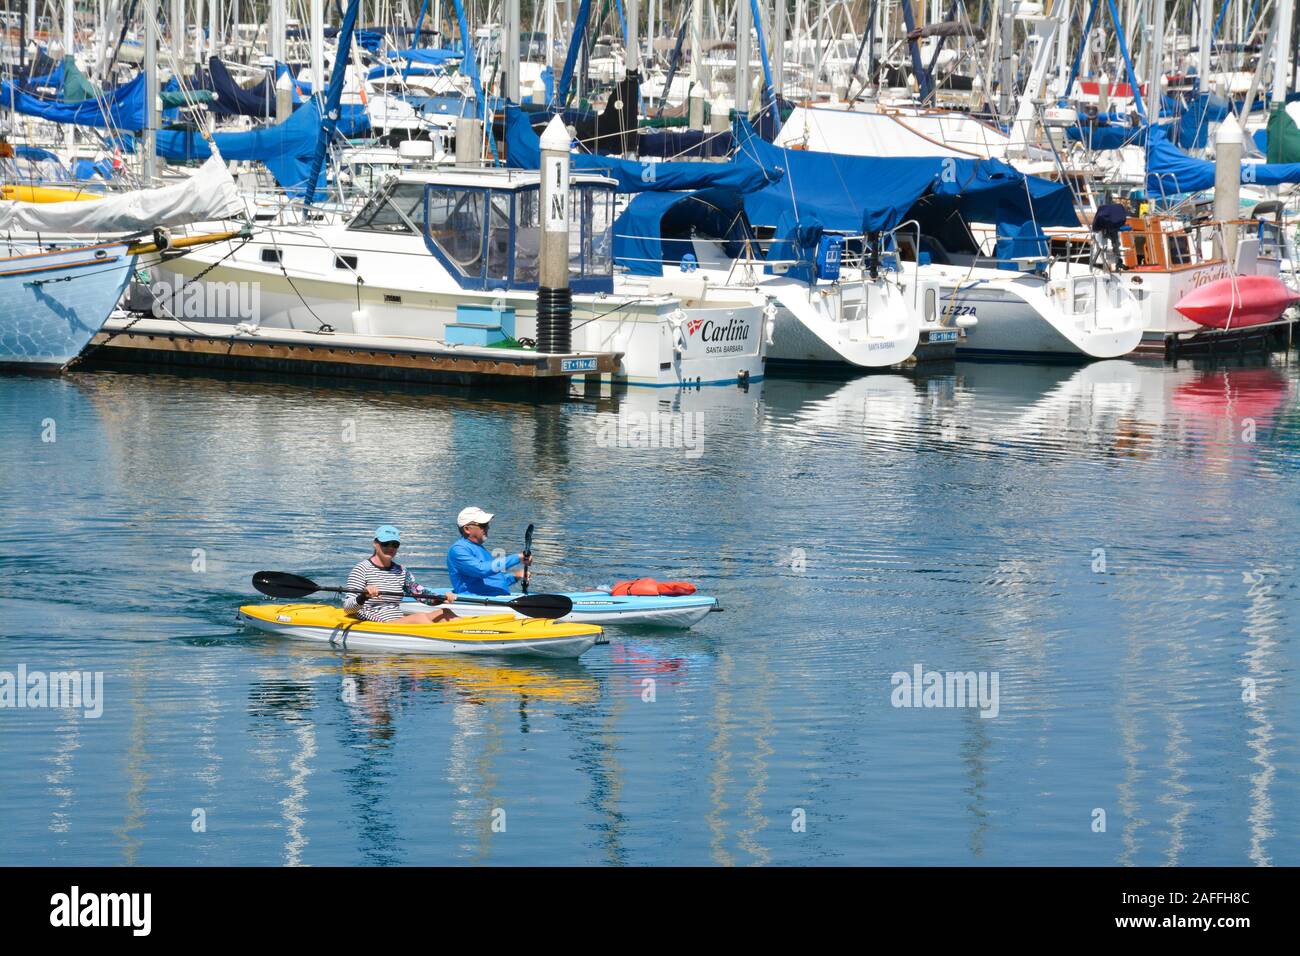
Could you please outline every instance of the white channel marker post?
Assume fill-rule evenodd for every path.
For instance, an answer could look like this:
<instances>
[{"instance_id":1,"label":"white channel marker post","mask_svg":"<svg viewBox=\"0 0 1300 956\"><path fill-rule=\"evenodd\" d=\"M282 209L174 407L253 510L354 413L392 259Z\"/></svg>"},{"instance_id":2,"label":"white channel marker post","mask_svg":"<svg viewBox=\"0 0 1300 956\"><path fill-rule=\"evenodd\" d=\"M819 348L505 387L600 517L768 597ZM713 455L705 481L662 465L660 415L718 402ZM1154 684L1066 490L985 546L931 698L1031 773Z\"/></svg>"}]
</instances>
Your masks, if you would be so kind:
<instances>
[{"instance_id":1,"label":"white channel marker post","mask_svg":"<svg viewBox=\"0 0 1300 956\"><path fill-rule=\"evenodd\" d=\"M1221 253L1231 268L1235 266L1238 232L1238 225L1226 223L1240 218L1240 180L1244 138L1242 130L1233 113L1230 109L1227 116L1220 125L1215 137L1215 177L1214 214L1216 221L1222 223L1223 246Z\"/></svg>"},{"instance_id":2,"label":"white channel marker post","mask_svg":"<svg viewBox=\"0 0 1300 956\"><path fill-rule=\"evenodd\" d=\"M553 117L540 138L541 156L541 181L540 185L541 225L538 299L537 304L537 350L541 353L565 353L571 351L571 329L572 299L569 284L569 233L571 217L570 162L570 135L559 115Z\"/></svg>"}]
</instances>

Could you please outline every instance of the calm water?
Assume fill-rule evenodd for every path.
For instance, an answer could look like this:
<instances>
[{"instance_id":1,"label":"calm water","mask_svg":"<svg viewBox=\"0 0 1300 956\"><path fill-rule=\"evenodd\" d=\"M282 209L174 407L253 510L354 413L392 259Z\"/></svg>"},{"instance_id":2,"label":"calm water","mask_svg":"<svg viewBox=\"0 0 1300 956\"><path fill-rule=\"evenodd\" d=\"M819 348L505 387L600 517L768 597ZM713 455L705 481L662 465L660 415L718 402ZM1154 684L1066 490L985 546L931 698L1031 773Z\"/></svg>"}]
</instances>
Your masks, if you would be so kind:
<instances>
[{"instance_id":1,"label":"calm water","mask_svg":"<svg viewBox=\"0 0 1300 956\"><path fill-rule=\"evenodd\" d=\"M1084 368L962 364L917 380L884 374L847 381L771 380L753 389L535 405L379 388L85 372L55 381L0 377L0 671L102 671L103 716L64 709L0 709L0 864L843 864L1299 864L1296 533L1300 523L1300 383L1294 367L1207 369L1107 362ZM537 523L536 590L587 587L643 574L695 581L727 607L687 633L617 631L577 662L542 664L481 659L356 657L239 630L231 623L255 569L284 569L339 583L381 521L402 527L404 561L437 584L456 511L470 503L496 511L491 543L517 550L527 522ZM970 707L894 707L892 674L917 668L998 677L996 717ZM666 421L689 448L630 447Z\"/></svg>"}]
</instances>

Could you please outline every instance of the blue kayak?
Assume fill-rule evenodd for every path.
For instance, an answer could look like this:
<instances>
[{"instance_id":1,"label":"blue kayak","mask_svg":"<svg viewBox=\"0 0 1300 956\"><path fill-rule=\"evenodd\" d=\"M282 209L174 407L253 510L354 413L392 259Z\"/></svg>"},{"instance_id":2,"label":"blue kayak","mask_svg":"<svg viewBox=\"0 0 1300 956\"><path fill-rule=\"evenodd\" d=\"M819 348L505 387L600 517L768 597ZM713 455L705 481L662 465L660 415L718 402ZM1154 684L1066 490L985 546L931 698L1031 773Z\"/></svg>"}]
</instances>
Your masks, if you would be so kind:
<instances>
[{"instance_id":1,"label":"blue kayak","mask_svg":"<svg viewBox=\"0 0 1300 956\"><path fill-rule=\"evenodd\" d=\"M647 625L675 628L690 628L717 607L716 597L699 594L680 596L615 596L603 591L565 592L573 602L573 611L558 620L572 623ZM504 604L519 594L499 596L464 596L448 607L459 616L470 614L500 613ZM414 602L403 602L402 609L409 613L428 610L428 606Z\"/></svg>"}]
</instances>

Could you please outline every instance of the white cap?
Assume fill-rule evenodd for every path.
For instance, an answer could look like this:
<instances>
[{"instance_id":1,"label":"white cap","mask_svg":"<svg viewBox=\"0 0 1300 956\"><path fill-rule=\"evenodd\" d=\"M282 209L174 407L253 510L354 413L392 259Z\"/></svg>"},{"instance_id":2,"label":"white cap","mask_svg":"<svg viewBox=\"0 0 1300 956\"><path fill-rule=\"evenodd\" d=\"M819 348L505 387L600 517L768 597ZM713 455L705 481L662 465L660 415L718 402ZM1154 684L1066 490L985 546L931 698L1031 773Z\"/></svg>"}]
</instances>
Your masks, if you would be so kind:
<instances>
[{"instance_id":1,"label":"white cap","mask_svg":"<svg viewBox=\"0 0 1300 956\"><path fill-rule=\"evenodd\" d=\"M550 121L540 137L539 143L541 150L569 153L571 145L571 138L563 121L557 113Z\"/></svg>"},{"instance_id":2,"label":"white cap","mask_svg":"<svg viewBox=\"0 0 1300 956\"><path fill-rule=\"evenodd\" d=\"M1240 144L1244 142L1243 130L1230 109L1227 116L1220 125L1215 136L1215 144Z\"/></svg>"},{"instance_id":3,"label":"white cap","mask_svg":"<svg viewBox=\"0 0 1300 956\"><path fill-rule=\"evenodd\" d=\"M461 510L457 519L457 526L462 528L469 523L486 524L490 522L494 515L487 512L476 506L471 506Z\"/></svg>"}]
</instances>

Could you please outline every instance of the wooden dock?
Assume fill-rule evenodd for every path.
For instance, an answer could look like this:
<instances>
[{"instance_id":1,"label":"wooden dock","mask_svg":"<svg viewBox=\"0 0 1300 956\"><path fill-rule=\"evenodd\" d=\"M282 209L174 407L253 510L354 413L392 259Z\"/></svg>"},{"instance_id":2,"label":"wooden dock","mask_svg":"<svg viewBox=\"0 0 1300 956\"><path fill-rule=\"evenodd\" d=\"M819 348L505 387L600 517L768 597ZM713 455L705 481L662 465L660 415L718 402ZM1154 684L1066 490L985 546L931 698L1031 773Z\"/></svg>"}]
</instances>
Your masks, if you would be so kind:
<instances>
[{"instance_id":1,"label":"wooden dock","mask_svg":"<svg viewBox=\"0 0 1300 956\"><path fill-rule=\"evenodd\" d=\"M567 389L571 377L612 375L620 366L620 352L577 352L569 354L539 354L529 350L450 345L423 339L253 327L126 315L110 317L81 360L89 365L120 364L248 370L294 375L344 377L433 384L489 385L546 390Z\"/></svg>"}]
</instances>

